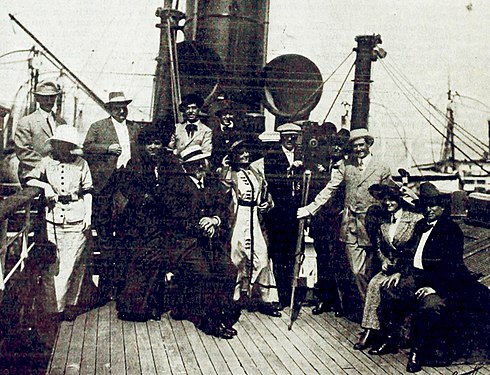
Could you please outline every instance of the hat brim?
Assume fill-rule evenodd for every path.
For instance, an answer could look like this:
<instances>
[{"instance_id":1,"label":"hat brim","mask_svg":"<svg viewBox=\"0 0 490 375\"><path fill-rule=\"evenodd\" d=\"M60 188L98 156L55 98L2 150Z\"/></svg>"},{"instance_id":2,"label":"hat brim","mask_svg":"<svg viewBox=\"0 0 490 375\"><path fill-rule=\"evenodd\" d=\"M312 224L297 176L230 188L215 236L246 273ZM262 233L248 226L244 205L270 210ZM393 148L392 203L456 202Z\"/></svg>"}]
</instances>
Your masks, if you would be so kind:
<instances>
[{"instance_id":1,"label":"hat brim","mask_svg":"<svg viewBox=\"0 0 490 375\"><path fill-rule=\"evenodd\" d=\"M37 96L57 96L60 92L61 91L53 92L40 92L34 91L33 94Z\"/></svg>"},{"instance_id":2,"label":"hat brim","mask_svg":"<svg viewBox=\"0 0 490 375\"><path fill-rule=\"evenodd\" d=\"M181 158L181 163L183 164L187 164L192 162L208 158L212 155L209 153L203 153L198 155L193 156L190 158L186 160L182 160Z\"/></svg>"},{"instance_id":3,"label":"hat brim","mask_svg":"<svg viewBox=\"0 0 490 375\"><path fill-rule=\"evenodd\" d=\"M382 200L388 198L393 198L400 199L402 196L400 190L394 187L382 184L372 184L368 189L369 193L376 199L381 201Z\"/></svg>"},{"instance_id":4,"label":"hat brim","mask_svg":"<svg viewBox=\"0 0 490 375\"><path fill-rule=\"evenodd\" d=\"M72 145L77 148L82 148L83 146L79 144L72 141L58 138L54 137L53 137L46 139L46 142L50 142L54 141L67 143Z\"/></svg>"},{"instance_id":5,"label":"hat brim","mask_svg":"<svg viewBox=\"0 0 490 375\"><path fill-rule=\"evenodd\" d=\"M349 138L348 144L349 143L355 142L354 141L359 139L364 138L369 145L372 145L374 142L374 138L372 136L368 135L361 135L357 136Z\"/></svg>"},{"instance_id":6,"label":"hat brim","mask_svg":"<svg viewBox=\"0 0 490 375\"><path fill-rule=\"evenodd\" d=\"M110 102L106 102L104 105L107 107L111 107L113 105L127 105L129 104L134 100L130 99L129 100L115 101Z\"/></svg>"}]
</instances>

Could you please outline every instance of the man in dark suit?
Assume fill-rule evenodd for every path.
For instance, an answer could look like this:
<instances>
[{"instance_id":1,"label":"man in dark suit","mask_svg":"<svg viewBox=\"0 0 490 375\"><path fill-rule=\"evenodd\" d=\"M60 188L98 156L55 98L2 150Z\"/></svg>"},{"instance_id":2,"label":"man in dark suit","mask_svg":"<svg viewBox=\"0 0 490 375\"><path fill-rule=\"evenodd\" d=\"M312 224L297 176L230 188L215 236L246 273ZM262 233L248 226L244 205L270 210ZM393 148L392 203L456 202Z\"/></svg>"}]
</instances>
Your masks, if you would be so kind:
<instances>
[{"instance_id":1,"label":"man in dark suit","mask_svg":"<svg viewBox=\"0 0 490 375\"><path fill-rule=\"evenodd\" d=\"M422 364L429 362L433 364L446 365L450 364L449 353L450 334L455 329L450 320L451 312L458 310L464 292L469 292L462 286L472 279L463 262L463 251L464 237L460 228L445 211L444 198L432 183L423 183L420 188L420 202L423 209L425 218L416 224L413 243L413 252L400 260L402 271L397 274L397 286L381 289L381 316L386 328L386 337L379 347L372 349L369 353L378 355L396 351L395 334L406 314L412 311L411 349L407 365L407 372L420 372Z\"/></svg>"},{"instance_id":2,"label":"man in dark suit","mask_svg":"<svg viewBox=\"0 0 490 375\"><path fill-rule=\"evenodd\" d=\"M189 94L184 97L179 105L179 108L183 115L184 121L175 125L175 129L171 137L168 147L172 150L175 155L180 156L183 150L191 146L198 145L202 148L204 152L211 154L212 150L212 130L201 121L199 116L201 109L204 104L204 100L197 94Z\"/></svg>"},{"instance_id":3,"label":"man in dark suit","mask_svg":"<svg viewBox=\"0 0 490 375\"><path fill-rule=\"evenodd\" d=\"M238 316L238 310L234 308L233 297L237 271L230 258L229 239L229 217L228 209L231 198L228 190L219 180L210 177L208 159L211 155L205 152L198 144L187 148L180 154L182 165L182 173L170 181L162 197L166 202L166 210L162 214L170 244L166 246L169 262L168 270L174 274L180 296L171 314L174 319L188 319L206 333L220 338L229 339L238 333L232 327Z\"/></svg>"},{"instance_id":4,"label":"man in dark suit","mask_svg":"<svg viewBox=\"0 0 490 375\"><path fill-rule=\"evenodd\" d=\"M290 303L291 284L295 258L294 256L298 232L298 221L296 217L296 212L301 202L301 185L303 166L302 156L297 143L302 128L296 124L288 123L278 127L277 130L280 134L280 144L273 146L266 154L264 158L264 170L270 193L275 205L264 217L269 239L269 254L273 262L273 268L278 289L280 305L287 307Z\"/></svg>"},{"instance_id":5,"label":"man in dark suit","mask_svg":"<svg viewBox=\"0 0 490 375\"><path fill-rule=\"evenodd\" d=\"M17 126L14 138L15 152L20 162L18 172L21 183L24 183L24 179L27 173L31 171L40 161L45 156L47 156L50 150L50 144L47 140L52 137L57 126L62 124L66 124L66 121L55 114L53 110L57 97L60 91L56 84L47 80L38 84L34 94L36 100L39 104L39 108L31 114L21 118Z\"/></svg>"},{"instance_id":6,"label":"man in dark suit","mask_svg":"<svg viewBox=\"0 0 490 375\"><path fill-rule=\"evenodd\" d=\"M122 212L125 186L128 182L129 173L138 161L136 142L140 127L137 123L127 120L128 112L128 105L131 101L121 92L111 92L106 107L111 116L91 124L84 142L84 153L91 170L95 190L94 199L94 226L97 232L98 241L106 265L109 269L100 276L99 287L103 299L115 297L117 278L121 278L115 274L114 264L119 257L114 253L118 247L114 236L116 219L117 214Z\"/></svg>"}]
</instances>

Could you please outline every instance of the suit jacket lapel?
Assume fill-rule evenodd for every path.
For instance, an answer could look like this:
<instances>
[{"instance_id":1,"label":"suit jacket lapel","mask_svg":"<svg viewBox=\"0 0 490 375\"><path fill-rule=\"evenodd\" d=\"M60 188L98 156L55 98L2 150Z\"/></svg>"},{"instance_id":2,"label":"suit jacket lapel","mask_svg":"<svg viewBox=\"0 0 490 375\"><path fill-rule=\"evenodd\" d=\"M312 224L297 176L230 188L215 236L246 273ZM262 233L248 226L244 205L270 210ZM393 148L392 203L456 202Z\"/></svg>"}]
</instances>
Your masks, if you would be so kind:
<instances>
[{"instance_id":1,"label":"suit jacket lapel","mask_svg":"<svg viewBox=\"0 0 490 375\"><path fill-rule=\"evenodd\" d=\"M367 165L365 170L361 172L360 173L360 178L358 184L359 185L360 185L370 177L376 171L377 167L377 163L375 159L373 157L368 165Z\"/></svg>"},{"instance_id":2,"label":"suit jacket lapel","mask_svg":"<svg viewBox=\"0 0 490 375\"><path fill-rule=\"evenodd\" d=\"M49 137L53 136L53 132L52 132L47 120L38 110L36 118L36 120L40 127L47 136ZM54 121L53 119L53 126L55 126Z\"/></svg>"}]
</instances>

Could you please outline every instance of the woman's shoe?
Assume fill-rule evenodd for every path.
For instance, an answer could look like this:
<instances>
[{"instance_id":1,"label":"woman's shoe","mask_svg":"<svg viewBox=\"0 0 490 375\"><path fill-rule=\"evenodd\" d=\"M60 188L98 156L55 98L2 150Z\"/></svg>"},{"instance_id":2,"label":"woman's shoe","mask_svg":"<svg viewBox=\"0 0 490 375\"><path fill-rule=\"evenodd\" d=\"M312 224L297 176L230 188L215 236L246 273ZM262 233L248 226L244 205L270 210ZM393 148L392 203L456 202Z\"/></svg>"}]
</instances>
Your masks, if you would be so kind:
<instances>
[{"instance_id":1,"label":"woman's shoe","mask_svg":"<svg viewBox=\"0 0 490 375\"><path fill-rule=\"evenodd\" d=\"M393 338L389 337L387 337L378 347L370 349L367 354L375 355L394 354L398 352L398 347L394 342Z\"/></svg>"},{"instance_id":2,"label":"woman's shoe","mask_svg":"<svg viewBox=\"0 0 490 375\"><path fill-rule=\"evenodd\" d=\"M267 315L273 317L281 317L282 315L280 311L271 304L269 303L263 303L258 305L258 312L263 313L261 314Z\"/></svg>"},{"instance_id":3,"label":"woman's shoe","mask_svg":"<svg viewBox=\"0 0 490 375\"><path fill-rule=\"evenodd\" d=\"M325 312L331 311L332 309L331 305L329 303L325 302L319 302L312 310L312 314L315 315L319 315Z\"/></svg>"},{"instance_id":4,"label":"woman's shoe","mask_svg":"<svg viewBox=\"0 0 490 375\"><path fill-rule=\"evenodd\" d=\"M353 347L356 350L363 350L370 346L371 346L374 341L375 331L371 329L365 329L358 341Z\"/></svg>"}]
</instances>

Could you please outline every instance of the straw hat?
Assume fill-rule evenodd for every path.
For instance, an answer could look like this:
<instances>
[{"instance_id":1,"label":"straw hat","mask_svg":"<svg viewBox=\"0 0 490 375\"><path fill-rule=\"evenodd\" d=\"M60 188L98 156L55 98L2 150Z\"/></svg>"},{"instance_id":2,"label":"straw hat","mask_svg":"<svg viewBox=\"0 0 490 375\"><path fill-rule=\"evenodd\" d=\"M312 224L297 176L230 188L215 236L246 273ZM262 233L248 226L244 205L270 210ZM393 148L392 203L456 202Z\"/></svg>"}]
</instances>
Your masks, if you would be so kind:
<instances>
[{"instance_id":1,"label":"straw hat","mask_svg":"<svg viewBox=\"0 0 490 375\"><path fill-rule=\"evenodd\" d=\"M298 125L293 123L287 123L277 127L277 131L282 134L297 134L302 132L302 130L301 126Z\"/></svg>"},{"instance_id":2,"label":"straw hat","mask_svg":"<svg viewBox=\"0 0 490 375\"><path fill-rule=\"evenodd\" d=\"M60 141L72 144L78 148L81 148L79 136L78 132L76 128L72 126L63 124L65 125L59 125L55 130L53 136L48 139L50 141Z\"/></svg>"},{"instance_id":3,"label":"straw hat","mask_svg":"<svg viewBox=\"0 0 490 375\"><path fill-rule=\"evenodd\" d=\"M132 100L126 98L124 92L120 91L122 92L110 92L109 94L109 98L108 102L104 103L107 108L113 104L123 104L127 105L132 102Z\"/></svg>"},{"instance_id":4,"label":"straw hat","mask_svg":"<svg viewBox=\"0 0 490 375\"><path fill-rule=\"evenodd\" d=\"M208 158L212 155L209 153L204 153L200 145L192 145L183 150L180 154L180 161L182 164L191 162L207 158Z\"/></svg>"},{"instance_id":5,"label":"straw hat","mask_svg":"<svg viewBox=\"0 0 490 375\"><path fill-rule=\"evenodd\" d=\"M350 136L348 141L352 143L355 140L362 138L364 138L366 141L370 146L374 143L374 139L370 134L367 129L361 128L357 129L355 129L350 131Z\"/></svg>"},{"instance_id":6,"label":"straw hat","mask_svg":"<svg viewBox=\"0 0 490 375\"><path fill-rule=\"evenodd\" d=\"M42 96L54 96L58 95L60 91L58 87L54 82L48 81L43 81L37 85L36 89L34 92L35 95Z\"/></svg>"}]
</instances>

